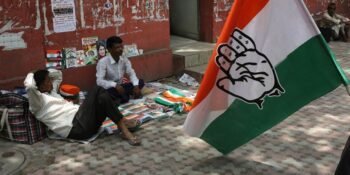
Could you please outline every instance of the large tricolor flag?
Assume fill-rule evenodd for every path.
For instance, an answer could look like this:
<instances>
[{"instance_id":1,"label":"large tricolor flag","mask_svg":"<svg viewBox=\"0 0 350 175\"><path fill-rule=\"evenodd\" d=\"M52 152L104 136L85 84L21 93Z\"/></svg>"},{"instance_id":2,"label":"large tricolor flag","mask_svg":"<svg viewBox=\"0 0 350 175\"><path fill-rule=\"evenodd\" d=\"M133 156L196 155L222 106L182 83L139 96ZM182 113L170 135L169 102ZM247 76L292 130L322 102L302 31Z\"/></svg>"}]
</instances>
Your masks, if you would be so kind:
<instances>
[{"instance_id":1,"label":"large tricolor flag","mask_svg":"<svg viewBox=\"0 0 350 175\"><path fill-rule=\"evenodd\" d=\"M305 105L319 97L333 90L343 83L347 85L348 81L321 35L302 0L235 0L203 79L195 100L193 107L186 120L184 126L185 132L192 136L199 137L204 140L224 154L228 153L274 126Z\"/></svg>"}]
</instances>

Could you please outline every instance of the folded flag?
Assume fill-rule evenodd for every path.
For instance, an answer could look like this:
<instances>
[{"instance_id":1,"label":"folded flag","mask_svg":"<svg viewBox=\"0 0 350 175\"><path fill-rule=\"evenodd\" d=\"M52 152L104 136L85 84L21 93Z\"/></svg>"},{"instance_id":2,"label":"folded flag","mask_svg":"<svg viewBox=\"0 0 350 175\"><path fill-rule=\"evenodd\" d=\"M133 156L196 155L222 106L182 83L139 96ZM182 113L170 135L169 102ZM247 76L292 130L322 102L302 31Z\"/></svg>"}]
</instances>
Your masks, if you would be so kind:
<instances>
[{"instance_id":1,"label":"folded flag","mask_svg":"<svg viewBox=\"0 0 350 175\"><path fill-rule=\"evenodd\" d=\"M154 99L156 103L169 107L174 109L174 111L178 113L185 112L189 112L193 103L193 99L189 97L185 97L187 96L179 90L172 88L170 89L165 91L161 93L162 94L158 96Z\"/></svg>"},{"instance_id":2,"label":"folded flag","mask_svg":"<svg viewBox=\"0 0 350 175\"><path fill-rule=\"evenodd\" d=\"M191 110L185 122L184 127L185 132L192 136L199 137L210 144L223 154L228 153L264 132L288 117L303 106L338 87L341 83L348 84L348 80L338 64L319 31L302 0L291 0L287 1L275 0L235 0L203 79Z\"/></svg>"}]
</instances>

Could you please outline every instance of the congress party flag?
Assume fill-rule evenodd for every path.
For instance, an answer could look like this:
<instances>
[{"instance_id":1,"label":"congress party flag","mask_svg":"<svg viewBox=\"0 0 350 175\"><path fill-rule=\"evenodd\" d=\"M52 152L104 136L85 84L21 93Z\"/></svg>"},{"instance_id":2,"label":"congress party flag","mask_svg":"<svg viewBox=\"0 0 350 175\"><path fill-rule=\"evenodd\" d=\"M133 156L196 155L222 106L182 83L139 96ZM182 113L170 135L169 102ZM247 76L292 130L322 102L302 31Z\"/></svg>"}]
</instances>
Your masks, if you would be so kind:
<instances>
[{"instance_id":1,"label":"congress party flag","mask_svg":"<svg viewBox=\"0 0 350 175\"><path fill-rule=\"evenodd\" d=\"M226 154L246 143L285 119L290 115L308 103L333 90L343 83L348 84L346 76L336 61L334 56L321 35L302 0L235 0L206 71L192 108L184 124L184 129L187 134L204 140L222 153Z\"/></svg>"}]
</instances>

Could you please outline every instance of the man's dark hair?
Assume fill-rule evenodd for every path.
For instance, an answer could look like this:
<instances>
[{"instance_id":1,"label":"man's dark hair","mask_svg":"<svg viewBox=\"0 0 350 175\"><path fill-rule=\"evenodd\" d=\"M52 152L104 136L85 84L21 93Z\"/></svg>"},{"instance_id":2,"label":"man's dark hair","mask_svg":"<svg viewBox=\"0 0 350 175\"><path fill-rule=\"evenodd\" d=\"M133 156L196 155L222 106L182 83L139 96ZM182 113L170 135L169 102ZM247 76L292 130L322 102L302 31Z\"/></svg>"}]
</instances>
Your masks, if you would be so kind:
<instances>
[{"instance_id":1,"label":"man's dark hair","mask_svg":"<svg viewBox=\"0 0 350 175\"><path fill-rule=\"evenodd\" d=\"M121 44L123 41L120 37L116 36L112 36L108 38L106 42L107 48L112 48L113 44Z\"/></svg>"},{"instance_id":2,"label":"man's dark hair","mask_svg":"<svg viewBox=\"0 0 350 175\"><path fill-rule=\"evenodd\" d=\"M330 2L328 5L327 9L328 7L328 9L333 6L334 6L335 8L336 4L335 2Z\"/></svg>"},{"instance_id":3,"label":"man's dark hair","mask_svg":"<svg viewBox=\"0 0 350 175\"><path fill-rule=\"evenodd\" d=\"M49 71L44 69L40 70L39 70L34 73L34 79L36 83L36 86L39 88L42 84L47 76L49 75Z\"/></svg>"}]
</instances>

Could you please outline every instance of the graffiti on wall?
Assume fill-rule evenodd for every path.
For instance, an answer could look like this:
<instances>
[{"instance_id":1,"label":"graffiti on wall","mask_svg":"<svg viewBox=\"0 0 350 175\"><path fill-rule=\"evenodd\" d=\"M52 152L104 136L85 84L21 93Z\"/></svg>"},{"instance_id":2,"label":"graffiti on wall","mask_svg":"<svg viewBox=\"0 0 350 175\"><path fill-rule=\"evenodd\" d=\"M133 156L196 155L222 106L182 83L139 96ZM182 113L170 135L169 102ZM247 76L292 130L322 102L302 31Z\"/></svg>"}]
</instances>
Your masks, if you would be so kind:
<instances>
[{"instance_id":1,"label":"graffiti on wall","mask_svg":"<svg viewBox=\"0 0 350 175\"><path fill-rule=\"evenodd\" d=\"M169 4L168 0L136 0L136 5L135 3L132 7L133 19L148 21L159 21L168 20L168 16Z\"/></svg>"},{"instance_id":2,"label":"graffiti on wall","mask_svg":"<svg viewBox=\"0 0 350 175\"><path fill-rule=\"evenodd\" d=\"M324 7L327 6L328 3L330 2L334 2L334 0L316 0L319 5ZM305 4L309 5L315 3L315 0L304 0ZM345 0L341 0L343 1Z\"/></svg>"},{"instance_id":3,"label":"graffiti on wall","mask_svg":"<svg viewBox=\"0 0 350 175\"><path fill-rule=\"evenodd\" d=\"M94 4L91 8L92 21L82 21L82 28L87 28L100 29L108 27L117 26L122 26L125 22L127 17L131 17L131 20L146 22L153 21L160 21L169 20L169 13L168 15L169 8L169 4L168 0L105 0L103 1L99 1L95 3L90 4ZM86 14L90 10L84 7L82 16L86 16ZM79 7L82 8L82 6Z\"/></svg>"},{"instance_id":4,"label":"graffiti on wall","mask_svg":"<svg viewBox=\"0 0 350 175\"><path fill-rule=\"evenodd\" d=\"M21 32L14 33L8 32L0 33L0 48L3 48L0 50L7 51L18 49L22 49L27 48L27 43L24 41L23 36L24 32L23 31Z\"/></svg>"},{"instance_id":5,"label":"graffiti on wall","mask_svg":"<svg viewBox=\"0 0 350 175\"><path fill-rule=\"evenodd\" d=\"M230 10L234 0L214 0L214 18L215 22L225 21L226 19L227 14Z\"/></svg>"},{"instance_id":6,"label":"graffiti on wall","mask_svg":"<svg viewBox=\"0 0 350 175\"><path fill-rule=\"evenodd\" d=\"M333 2L335 2L337 5L337 11L343 15L350 16L350 13L348 9L350 8L350 0L304 0L305 3L309 10L312 15L318 15L324 12L327 8L328 3Z\"/></svg>"},{"instance_id":7,"label":"graffiti on wall","mask_svg":"<svg viewBox=\"0 0 350 175\"><path fill-rule=\"evenodd\" d=\"M156 22L169 21L169 0L74 0L76 13L75 12L77 26L76 30L81 31L88 29L97 30L107 28L116 28L116 34L128 34L138 32L142 32L143 25L150 22ZM27 42L24 37L25 37L29 30L43 30L46 45L54 45L47 37L56 33L53 26L53 16L51 0L0 0L0 50L8 50L23 49L27 48ZM124 33L119 32L120 27L130 26L129 24L133 24L127 30L122 29Z\"/></svg>"},{"instance_id":8,"label":"graffiti on wall","mask_svg":"<svg viewBox=\"0 0 350 175\"><path fill-rule=\"evenodd\" d=\"M23 38L24 31L29 30L33 30L31 29L38 30L41 26L41 22L39 4L39 0L35 0L35 3L32 3L28 0L14 0L12 1L1 1L0 6L0 50L9 51L9 50L22 49L27 48L27 44Z\"/></svg>"}]
</instances>

